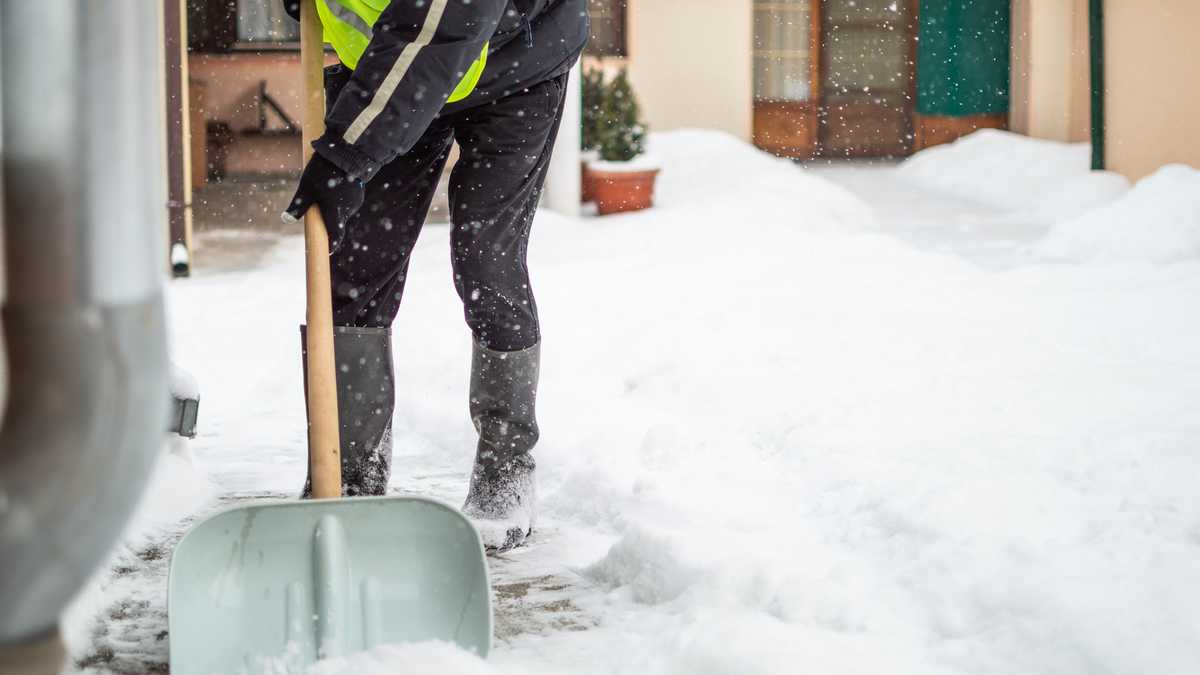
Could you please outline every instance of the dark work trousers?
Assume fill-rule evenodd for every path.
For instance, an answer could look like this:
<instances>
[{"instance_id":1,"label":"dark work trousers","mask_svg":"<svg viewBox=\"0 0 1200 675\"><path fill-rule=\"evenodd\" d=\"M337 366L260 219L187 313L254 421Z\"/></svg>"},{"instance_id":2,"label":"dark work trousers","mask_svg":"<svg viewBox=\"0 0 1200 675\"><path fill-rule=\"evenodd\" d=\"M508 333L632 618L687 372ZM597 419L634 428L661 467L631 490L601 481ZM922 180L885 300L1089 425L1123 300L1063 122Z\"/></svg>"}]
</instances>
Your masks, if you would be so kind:
<instances>
[{"instance_id":1,"label":"dark work trousers","mask_svg":"<svg viewBox=\"0 0 1200 675\"><path fill-rule=\"evenodd\" d=\"M455 287L463 303L466 321L479 345L498 351L525 350L540 341L538 319L526 261L528 239L561 117L566 86L566 74L516 91L503 98L437 118L411 150L383 167L366 185L364 206L348 224L347 242L331 260L335 324L346 326L390 327L398 311L413 250L454 140L462 152L451 173L449 185L452 261ZM327 101L335 100L351 71L336 65L326 71Z\"/></svg>"}]
</instances>

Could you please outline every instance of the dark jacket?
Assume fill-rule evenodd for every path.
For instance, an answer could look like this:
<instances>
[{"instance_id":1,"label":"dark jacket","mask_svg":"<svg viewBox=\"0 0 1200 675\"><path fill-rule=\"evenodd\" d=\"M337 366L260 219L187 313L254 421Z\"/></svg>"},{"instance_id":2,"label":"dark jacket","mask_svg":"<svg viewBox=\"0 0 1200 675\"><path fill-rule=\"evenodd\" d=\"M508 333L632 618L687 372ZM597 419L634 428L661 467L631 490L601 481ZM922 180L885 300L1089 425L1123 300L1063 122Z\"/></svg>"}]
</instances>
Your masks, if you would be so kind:
<instances>
[{"instance_id":1,"label":"dark jacket","mask_svg":"<svg viewBox=\"0 0 1200 675\"><path fill-rule=\"evenodd\" d=\"M367 180L383 165L410 150L438 114L478 106L568 71L582 51L588 35L587 0L393 0L374 24L372 39L351 78L329 110L325 134L314 143L314 150L350 174ZM464 99L448 105L446 100L480 52L484 43L489 42L489 59L476 89ZM295 0L286 0L289 12L295 8Z\"/></svg>"}]
</instances>

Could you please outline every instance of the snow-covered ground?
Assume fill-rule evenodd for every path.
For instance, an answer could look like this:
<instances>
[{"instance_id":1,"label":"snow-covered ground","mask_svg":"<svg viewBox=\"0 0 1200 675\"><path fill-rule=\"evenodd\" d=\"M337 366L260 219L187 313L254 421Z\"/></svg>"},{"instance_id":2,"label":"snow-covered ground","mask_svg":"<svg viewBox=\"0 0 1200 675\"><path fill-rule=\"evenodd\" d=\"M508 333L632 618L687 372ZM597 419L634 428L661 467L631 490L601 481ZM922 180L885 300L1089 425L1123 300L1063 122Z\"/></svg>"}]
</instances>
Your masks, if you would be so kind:
<instances>
[{"instance_id":1,"label":"snow-covered ground","mask_svg":"<svg viewBox=\"0 0 1200 675\"><path fill-rule=\"evenodd\" d=\"M1117 178L1090 176L1079 150L993 134L919 158L901 167L803 169L711 132L677 132L653 137L664 166L656 210L578 221L541 212L530 257L545 333L538 457L543 516L531 546L492 562L499 614L496 649L486 664L441 644L391 648L321 667L320 672L571 673L1189 673L1200 660L1200 379L1200 215L1170 187L1192 185L1185 168L1131 190ZM303 316L302 243L287 238L257 268L171 283L173 359L196 374L203 397L200 436L165 464L134 535L72 613L68 634L75 657L96 668L148 669L166 659L164 555L185 517L224 499L295 492L303 479L305 440L296 326ZM398 388L393 488L461 501L474 444L466 409L470 341L450 281L446 229L430 227L417 248L395 336Z\"/></svg>"}]
</instances>

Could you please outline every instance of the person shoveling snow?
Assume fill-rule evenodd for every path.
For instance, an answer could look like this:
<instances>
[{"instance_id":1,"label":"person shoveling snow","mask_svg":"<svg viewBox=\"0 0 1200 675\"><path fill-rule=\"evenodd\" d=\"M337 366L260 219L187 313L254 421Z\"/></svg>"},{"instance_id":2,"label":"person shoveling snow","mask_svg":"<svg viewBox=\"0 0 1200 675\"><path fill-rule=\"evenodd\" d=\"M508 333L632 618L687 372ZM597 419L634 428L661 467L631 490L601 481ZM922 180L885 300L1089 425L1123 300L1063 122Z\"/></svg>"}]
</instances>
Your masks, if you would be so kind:
<instances>
[{"instance_id":1,"label":"person shoveling snow","mask_svg":"<svg viewBox=\"0 0 1200 675\"><path fill-rule=\"evenodd\" d=\"M535 408L541 335L526 264L529 233L565 102L567 74L581 52L589 30L584 0L542 0L518 5L501 0L464 3L435 0L429 3L361 3L317 3L325 33L342 63L326 69L326 132L317 142L284 217L298 220L311 206L318 206L329 230L344 495L381 495L389 482L394 391L390 329L399 307L411 255L453 141L462 153L450 177L453 278L475 340L469 409L480 438L464 511L477 523L488 549L505 550L521 545L534 525L534 462L529 453L538 439ZM287 11L298 20L299 2L286 0Z\"/></svg>"}]
</instances>

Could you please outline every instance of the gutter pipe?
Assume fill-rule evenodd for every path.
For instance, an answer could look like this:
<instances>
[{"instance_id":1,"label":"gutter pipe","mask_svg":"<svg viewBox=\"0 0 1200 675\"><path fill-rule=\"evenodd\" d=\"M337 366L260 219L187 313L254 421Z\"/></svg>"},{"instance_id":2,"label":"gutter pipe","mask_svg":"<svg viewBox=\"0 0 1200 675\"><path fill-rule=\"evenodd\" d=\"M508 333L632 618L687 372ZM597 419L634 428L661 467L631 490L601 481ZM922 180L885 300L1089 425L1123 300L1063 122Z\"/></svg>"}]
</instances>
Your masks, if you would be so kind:
<instances>
[{"instance_id":1,"label":"gutter pipe","mask_svg":"<svg viewBox=\"0 0 1200 675\"><path fill-rule=\"evenodd\" d=\"M162 295L165 218L162 27L161 2L80 2L76 0L0 1L0 111L2 126L5 303L2 314L9 383L0 439L0 672L55 672L63 654L58 636L59 615L107 556L137 504L163 442L168 409L166 335Z\"/></svg>"}]
</instances>

